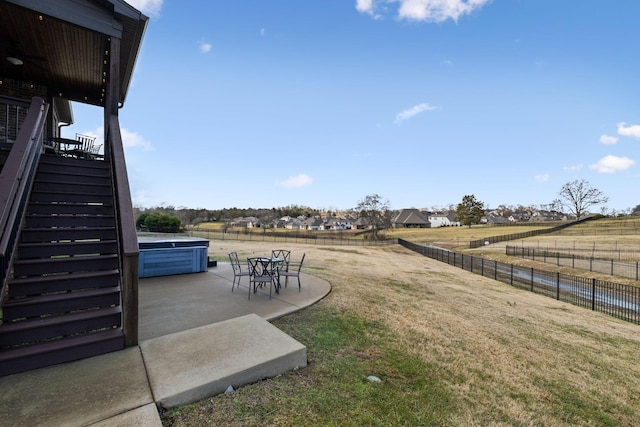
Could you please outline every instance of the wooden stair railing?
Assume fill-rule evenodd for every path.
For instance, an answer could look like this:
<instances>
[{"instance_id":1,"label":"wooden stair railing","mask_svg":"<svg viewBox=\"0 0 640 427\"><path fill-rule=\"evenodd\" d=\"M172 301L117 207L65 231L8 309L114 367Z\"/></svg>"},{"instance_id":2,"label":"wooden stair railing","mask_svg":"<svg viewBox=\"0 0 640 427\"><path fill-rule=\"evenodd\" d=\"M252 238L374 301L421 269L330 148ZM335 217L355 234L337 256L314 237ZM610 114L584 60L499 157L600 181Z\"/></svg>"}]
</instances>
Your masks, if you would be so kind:
<instances>
[{"instance_id":1,"label":"wooden stair railing","mask_svg":"<svg viewBox=\"0 0 640 427\"><path fill-rule=\"evenodd\" d=\"M118 116L113 114L109 116L104 149L105 160L111 165L112 171L113 186L115 193L114 199L120 258L121 285L123 313L123 328L125 336L125 343L127 347L138 345L138 280L139 276L138 269L139 248L135 226L135 221L128 178Z\"/></svg>"},{"instance_id":2,"label":"wooden stair railing","mask_svg":"<svg viewBox=\"0 0 640 427\"><path fill-rule=\"evenodd\" d=\"M42 148L42 140L43 130L49 106L40 98L34 97L31 102L25 119L21 127L16 140L0 173L0 297L0 302L6 293L7 282L9 277L11 260L14 252L28 196Z\"/></svg>"}]
</instances>

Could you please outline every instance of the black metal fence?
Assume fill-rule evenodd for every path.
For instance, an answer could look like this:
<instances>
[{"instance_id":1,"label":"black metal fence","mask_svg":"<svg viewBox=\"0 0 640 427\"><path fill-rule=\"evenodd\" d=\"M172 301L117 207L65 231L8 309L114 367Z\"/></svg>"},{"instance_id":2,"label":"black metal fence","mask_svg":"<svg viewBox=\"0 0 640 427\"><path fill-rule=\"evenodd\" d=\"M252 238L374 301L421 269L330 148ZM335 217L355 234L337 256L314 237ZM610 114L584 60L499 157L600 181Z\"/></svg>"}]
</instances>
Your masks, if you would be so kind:
<instances>
[{"instance_id":1,"label":"black metal fence","mask_svg":"<svg viewBox=\"0 0 640 427\"><path fill-rule=\"evenodd\" d=\"M596 279L570 275L508 264L469 255L462 254L440 248L413 243L402 239L398 239L399 244L409 249L428 257L474 273L506 283L515 287L551 297L555 299L600 312L640 325L640 287L615 283Z\"/></svg>"},{"instance_id":2,"label":"black metal fence","mask_svg":"<svg viewBox=\"0 0 640 427\"><path fill-rule=\"evenodd\" d=\"M634 280L639 280L640 266L638 261L627 261L615 260L612 258L601 258L581 255L568 251L540 249L529 247L506 246L506 255L519 257L560 266L567 267L616 276L628 278ZM622 258L622 253L618 250L618 256Z\"/></svg>"},{"instance_id":3,"label":"black metal fence","mask_svg":"<svg viewBox=\"0 0 640 427\"><path fill-rule=\"evenodd\" d=\"M573 245L565 246L562 245L565 241L558 245L557 241L553 242L547 241L541 243L539 240L535 246L528 246L528 248L540 251L560 252L565 257L569 257L574 255L587 259L589 258L622 261L640 261L640 249L636 243L615 243L615 247L611 248L606 248L602 242L595 241L591 243L583 241L577 246L574 240ZM520 246L525 247L524 242L521 242Z\"/></svg>"},{"instance_id":4,"label":"black metal fence","mask_svg":"<svg viewBox=\"0 0 640 427\"><path fill-rule=\"evenodd\" d=\"M477 240L470 241L469 246L471 249L480 247L486 245L507 241L523 239L552 233L560 233L567 228L583 222L589 221L594 219L594 217L588 217L577 221L569 222L553 227L530 231L497 236L492 236Z\"/></svg>"}]
</instances>

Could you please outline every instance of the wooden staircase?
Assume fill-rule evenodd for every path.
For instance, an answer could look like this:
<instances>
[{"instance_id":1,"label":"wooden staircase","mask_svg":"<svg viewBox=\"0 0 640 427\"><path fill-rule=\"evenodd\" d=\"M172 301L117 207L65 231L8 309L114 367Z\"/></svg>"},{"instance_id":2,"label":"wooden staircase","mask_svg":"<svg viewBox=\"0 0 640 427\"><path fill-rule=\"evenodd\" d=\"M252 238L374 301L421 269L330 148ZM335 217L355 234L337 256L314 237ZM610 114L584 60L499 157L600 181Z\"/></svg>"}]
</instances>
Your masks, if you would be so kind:
<instances>
[{"instance_id":1,"label":"wooden staircase","mask_svg":"<svg viewBox=\"0 0 640 427\"><path fill-rule=\"evenodd\" d=\"M16 255L13 262L13 275L8 284L8 291L2 306L2 323L0 327L0 376L79 359L122 349L125 345L122 323L119 260L117 240L117 230L110 164L103 161L41 155L19 239Z\"/></svg>"}]
</instances>

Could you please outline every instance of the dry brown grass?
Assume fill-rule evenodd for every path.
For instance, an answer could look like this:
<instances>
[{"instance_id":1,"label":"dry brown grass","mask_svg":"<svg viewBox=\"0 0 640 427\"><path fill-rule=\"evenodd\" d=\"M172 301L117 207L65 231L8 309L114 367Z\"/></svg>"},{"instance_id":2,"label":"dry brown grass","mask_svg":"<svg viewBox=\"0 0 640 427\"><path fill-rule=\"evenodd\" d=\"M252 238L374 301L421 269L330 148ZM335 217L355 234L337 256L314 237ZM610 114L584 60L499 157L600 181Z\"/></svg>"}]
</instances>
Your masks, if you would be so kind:
<instances>
[{"instance_id":1,"label":"dry brown grass","mask_svg":"<svg viewBox=\"0 0 640 427\"><path fill-rule=\"evenodd\" d=\"M436 366L454 402L456 411L448 417L447 425L611 425L634 426L640 419L640 365L636 362L640 344L640 326L518 289L429 259L398 246L372 247L316 246L288 244L295 259L307 252L304 271L330 280L333 292L317 305L319 310L335 310L385 325L392 333L398 350ZM237 251L241 258L251 255L269 253L274 243L226 241L211 241L210 254L222 260L231 249ZM283 413L277 425L293 425ZM214 414L209 414L206 424L215 424ZM189 425L186 412L182 425ZM275 381L290 381L283 377Z\"/></svg>"}]
</instances>

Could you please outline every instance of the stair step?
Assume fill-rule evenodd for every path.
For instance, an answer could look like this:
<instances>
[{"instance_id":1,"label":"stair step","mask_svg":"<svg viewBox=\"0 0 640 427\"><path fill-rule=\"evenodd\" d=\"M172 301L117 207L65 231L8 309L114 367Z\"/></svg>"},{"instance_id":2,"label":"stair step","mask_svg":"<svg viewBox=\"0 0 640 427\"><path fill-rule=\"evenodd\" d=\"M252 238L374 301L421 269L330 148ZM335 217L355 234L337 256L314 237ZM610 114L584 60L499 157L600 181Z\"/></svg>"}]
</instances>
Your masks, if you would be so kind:
<instances>
[{"instance_id":1,"label":"stair step","mask_svg":"<svg viewBox=\"0 0 640 427\"><path fill-rule=\"evenodd\" d=\"M122 314L116 220L114 212L114 195L111 178L111 165L106 161L66 158L43 154L40 158L30 194L15 256L12 263L13 271L2 306L0 330L0 376L85 358L123 349L126 344L121 326Z\"/></svg>"},{"instance_id":2,"label":"stair step","mask_svg":"<svg viewBox=\"0 0 640 427\"><path fill-rule=\"evenodd\" d=\"M47 274L88 271L117 269L119 265L118 254L109 254L107 255L86 255L69 257L51 258L25 259L19 259L14 262L14 277L20 277L37 276Z\"/></svg>"},{"instance_id":3,"label":"stair step","mask_svg":"<svg viewBox=\"0 0 640 427\"><path fill-rule=\"evenodd\" d=\"M120 304L120 290L118 286L111 288L105 288L75 291L27 297L9 300L4 303L3 308L3 321L12 322L24 318L30 318L39 317L47 315L56 315L61 313L105 307L116 306Z\"/></svg>"},{"instance_id":4,"label":"stair step","mask_svg":"<svg viewBox=\"0 0 640 427\"><path fill-rule=\"evenodd\" d=\"M27 212L29 214L61 214L94 215L106 215L113 214L113 208L112 204L99 204L77 203L54 203L32 202L28 205Z\"/></svg>"},{"instance_id":5,"label":"stair step","mask_svg":"<svg viewBox=\"0 0 640 427\"><path fill-rule=\"evenodd\" d=\"M67 214L59 215L37 215L27 215L24 227L30 228L73 227L107 227L115 225L115 219L113 215L71 215Z\"/></svg>"},{"instance_id":6,"label":"stair step","mask_svg":"<svg viewBox=\"0 0 640 427\"><path fill-rule=\"evenodd\" d=\"M82 163L77 165L71 164L64 165L40 164L37 169L38 179L42 180L57 181L78 182L86 177L93 178L109 178L111 174L110 168L106 167L97 168L95 162L91 162L87 164ZM108 165L104 163L101 165Z\"/></svg>"},{"instance_id":7,"label":"stair step","mask_svg":"<svg viewBox=\"0 0 640 427\"><path fill-rule=\"evenodd\" d=\"M88 227L86 228L61 228L57 229L47 228L39 228L25 229L21 230L20 243L26 243L53 242L60 241L72 241L96 239L99 240L116 240L116 231L115 227Z\"/></svg>"},{"instance_id":8,"label":"stair step","mask_svg":"<svg viewBox=\"0 0 640 427\"><path fill-rule=\"evenodd\" d=\"M112 195L112 190L109 179L103 183L97 184L92 184L84 182L80 179L76 182L57 182L41 181L36 179L33 185L32 191L37 192L54 192L60 194L79 194L102 195Z\"/></svg>"},{"instance_id":9,"label":"stair step","mask_svg":"<svg viewBox=\"0 0 640 427\"><path fill-rule=\"evenodd\" d=\"M63 157L52 155L41 155L38 167L38 172L43 171L50 172L73 170L88 170L97 173L100 171L109 170L110 168L110 163L105 161L100 161L98 162L94 160L73 158L69 157Z\"/></svg>"},{"instance_id":10,"label":"stair step","mask_svg":"<svg viewBox=\"0 0 640 427\"><path fill-rule=\"evenodd\" d=\"M102 329L121 327L121 306L116 306L55 316L50 316L9 323L5 322L0 327L0 348L21 345L34 344L39 341L53 339Z\"/></svg>"},{"instance_id":11,"label":"stair step","mask_svg":"<svg viewBox=\"0 0 640 427\"><path fill-rule=\"evenodd\" d=\"M0 377L52 365L78 360L94 356L124 349L124 334L121 328L117 328L104 331L79 335L34 345L0 351Z\"/></svg>"},{"instance_id":12,"label":"stair step","mask_svg":"<svg viewBox=\"0 0 640 427\"><path fill-rule=\"evenodd\" d=\"M73 255L100 254L112 254L117 253L117 242L114 240L89 240L87 241L65 242L21 243L18 248L18 255L19 259L41 258L47 258L56 256Z\"/></svg>"},{"instance_id":13,"label":"stair step","mask_svg":"<svg viewBox=\"0 0 640 427\"><path fill-rule=\"evenodd\" d=\"M47 202L70 203L75 203L79 202L86 203L109 204L113 204L113 196L110 194L81 193L81 192L70 193L54 191L38 191L34 189L31 193L30 198L30 202Z\"/></svg>"},{"instance_id":14,"label":"stair step","mask_svg":"<svg viewBox=\"0 0 640 427\"><path fill-rule=\"evenodd\" d=\"M101 170L96 173L93 170L84 168L83 170L58 172L38 170L37 176L36 180L40 182L53 182L76 183L101 184L110 183L110 177L109 170Z\"/></svg>"},{"instance_id":15,"label":"stair step","mask_svg":"<svg viewBox=\"0 0 640 427\"><path fill-rule=\"evenodd\" d=\"M75 291L83 289L91 289L111 287L116 287L119 283L119 271L118 269L100 271L50 275L46 276L36 276L12 279L8 288L8 298L14 298L28 296L35 296L49 293L67 291Z\"/></svg>"}]
</instances>

